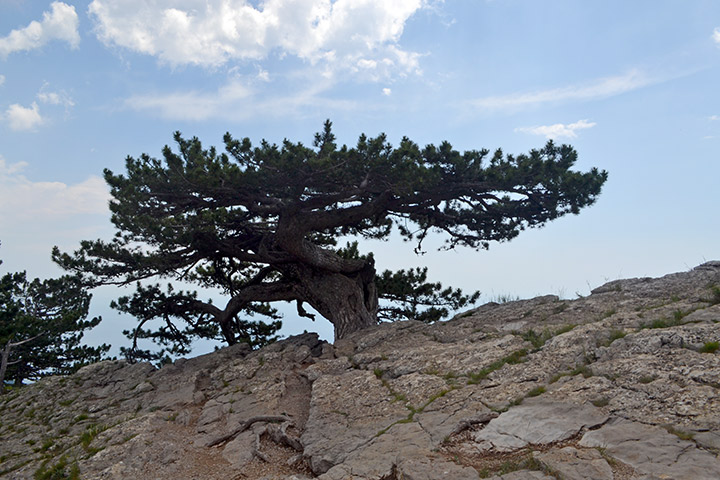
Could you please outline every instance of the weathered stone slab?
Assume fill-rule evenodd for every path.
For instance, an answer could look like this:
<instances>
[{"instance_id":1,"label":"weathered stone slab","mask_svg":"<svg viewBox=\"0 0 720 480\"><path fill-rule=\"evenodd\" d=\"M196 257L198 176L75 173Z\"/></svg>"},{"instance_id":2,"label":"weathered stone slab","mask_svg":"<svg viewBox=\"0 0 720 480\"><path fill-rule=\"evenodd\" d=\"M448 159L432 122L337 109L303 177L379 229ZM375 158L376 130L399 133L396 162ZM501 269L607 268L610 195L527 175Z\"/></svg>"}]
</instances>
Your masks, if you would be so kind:
<instances>
[{"instance_id":1,"label":"weathered stone slab","mask_svg":"<svg viewBox=\"0 0 720 480\"><path fill-rule=\"evenodd\" d=\"M519 449L529 445L548 444L568 439L579 433L584 429L597 426L607 421L608 416L599 409L589 405L577 405L569 403L547 403L538 401L514 407L489 422L485 428L474 434L475 447L479 450L510 451Z\"/></svg>"},{"instance_id":2,"label":"weathered stone slab","mask_svg":"<svg viewBox=\"0 0 720 480\"><path fill-rule=\"evenodd\" d=\"M452 434L464 428L474 425L486 423L498 414L492 412L481 400L481 388L474 386L468 386L461 389L451 390L425 407L422 413L416 414L414 418L430 436L434 448L438 446Z\"/></svg>"},{"instance_id":3,"label":"weathered stone slab","mask_svg":"<svg viewBox=\"0 0 720 480\"><path fill-rule=\"evenodd\" d=\"M341 472L350 471L354 477L371 479L382 478L390 474L400 462L408 462L408 459L419 459L430 454L432 446L428 433L424 432L417 422L396 424L384 433L373 438L366 445L361 445L353 451L343 460L341 468L330 469L326 476L320 477L324 480L334 480Z\"/></svg>"},{"instance_id":4,"label":"weathered stone slab","mask_svg":"<svg viewBox=\"0 0 720 480\"><path fill-rule=\"evenodd\" d=\"M489 478L489 480L558 480L554 477L549 476L540 471L524 470L520 470L515 472L510 473L500 476L494 476Z\"/></svg>"},{"instance_id":5,"label":"weathered stone slab","mask_svg":"<svg viewBox=\"0 0 720 480\"><path fill-rule=\"evenodd\" d=\"M361 370L351 370L341 375L320 377L313 384L309 416L301 440L313 471L319 474L325 472L342 461L362 446L370 443L382 430L407 417L409 412L402 403L393 398L388 390L372 372Z\"/></svg>"},{"instance_id":6,"label":"weathered stone slab","mask_svg":"<svg viewBox=\"0 0 720 480\"><path fill-rule=\"evenodd\" d=\"M720 476L720 461L713 455L697 448L694 442L683 440L659 427L645 425L634 422L619 419L594 431L586 433L580 442L581 446L604 448L607 454L633 467L640 473L661 478L684 478L696 480L717 480Z\"/></svg>"},{"instance_id":7,"label":"weathered stone slab","mask_svg":"<svg viewBox=\"0 0 720 480\"><path fill-rule=\"evenodd\" d=\"M552 450L545 453L536 454L535 458L550 468L550 470L559 474L563 480L613 480L613 472L611 467L598 451L594 449L585 449L579 450L572 447L566 447L558 450Z\"/></svg>"},{"instance_id":8,"label":"weathered stone slab","mask_svg":"<svg viewBox=\"0 0 720 480\"><path fill-rule=\"evenodd\" d=\"M240 467L253 459L253 449L255 441L255 434L251 429L240 434L223 448L222 455L232 466Z\"/></svg>"},{"instance_id":9,"label":"weathered stone slab","mask_svg":"<svg viewBox=\"0 0 720 480\"><path fill-rule=\"evenodd\" d=\"M470 467L464 467L455 463L427 456L411 458L401 460L396 467L396 478L400 478L404 480L444 480L448 479L459 480L479 480L479 475L476 470Z\"/></svg>"}]
</instances>

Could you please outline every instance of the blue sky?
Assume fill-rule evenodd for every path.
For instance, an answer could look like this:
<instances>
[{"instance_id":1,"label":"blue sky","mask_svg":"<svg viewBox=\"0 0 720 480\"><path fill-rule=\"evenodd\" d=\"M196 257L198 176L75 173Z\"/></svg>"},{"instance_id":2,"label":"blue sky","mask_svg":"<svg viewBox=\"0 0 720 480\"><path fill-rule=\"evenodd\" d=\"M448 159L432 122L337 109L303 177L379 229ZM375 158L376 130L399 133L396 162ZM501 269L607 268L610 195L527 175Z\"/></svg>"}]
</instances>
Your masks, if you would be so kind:
<instances>
[{"instance_id":1,"label":"blue sky","mask_svg":"<svg viewBox=\"0 0 720 480\"><path fill-rule=\"evenodd\" d=\"M614 278L658 275L687 269L707 260L720 259L720 2L713 0L662 1L466 0L265 0L111 0L73 1L3 0L0 4L0 242L1 272L27 270L30 276L50 277L62 274L49 259L53 244L72 251L80 240L112 236L102 169L122 171L126 155L159 154L175 130L220 147L223 133L280 143L283 138L310 143L326 118L332 119L339 142L353 144L360 133L386 133L395 144L405 135L420 144L449 141L458 149L500 148L511 154L542 146L548 138L575 146L579 153L578 169L594 166L608 170L611 176L597 204L573 217L565 217L488 251L432 252L419 258L401 241L365 245L375 251L380 269L428 265L432 278L453 286L483 291L482 302L507 294L525 297L549 293L573 297ZM118 333L134 323L110 311L107 305L118 292L106 287L95 292L93 311L106 319L89 341L111 341L116 347L125 339ZM285 321L287 334L309 329L332 337L329 322L297 320L290 309Z\"/></svg>"}]
</instances>

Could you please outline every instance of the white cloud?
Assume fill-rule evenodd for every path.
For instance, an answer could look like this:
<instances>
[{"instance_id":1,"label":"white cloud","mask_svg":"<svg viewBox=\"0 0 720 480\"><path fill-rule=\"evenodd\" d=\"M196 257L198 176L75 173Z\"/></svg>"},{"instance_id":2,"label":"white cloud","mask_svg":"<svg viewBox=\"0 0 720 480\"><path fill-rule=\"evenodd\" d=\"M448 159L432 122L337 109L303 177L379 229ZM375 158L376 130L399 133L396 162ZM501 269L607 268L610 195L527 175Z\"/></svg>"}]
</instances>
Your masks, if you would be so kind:
<instances>
[{"instance_id":1,"label":"white cloud","mask_svg":"<svg viewBox=\"0 0 720 480\"><path fill-rule=\"evenodd\" d=\"M419 71L418 54L402 50L398 45L406 21L417 11L426 6L426 0L281 0L266 0L257 8L248 0L157 0L150 2L143 0L93 0L87 9L95 23L96 34L105 44L126 48L139 53L151 55L171 65L192 64L215 68L232 60L261 60L273 55L292 55L313 65L320 63L331 66L333 70L376 70L382 74L389 71L405 74Z\"/></svg>"},{"instance_id":2,"label":"white cloud","mask_svg":"<svg viewBox=\"0 0 720 480\"><path fill-rule=\"evenodd\" d=\"M382 91L383 95L388 96L390 96L392 94L392 90L389 88L383 88Z\"/></svg>"},{"instance_id":3,"label":"white cloud","mask_svg":"<svg viewBox=\"0 0 720 480\"><path fill-rule=\"evenodd\" d=\"M712 37L715 42L720 46L720 27L714 29Z\"/></svg>"},{"instance_id":4,"label":"white cloud","mask_svg":"<svg viewBox=\"0 0 720 480\"><path fill-rule=\"evenodd\" d=\"M89 214L107 214L110 196L108 188L103 179L97 176L92 176L82 182L71 185L60 182L33 182L22 175L22 171L27 168L28 164L24 162L9 164L0 154L0 224L10 224L14 221L31 218L36 221L44 217L54 218L60 215Z\"/></svg>"},{"instance_id":5,"label":"white cloud","mask_svg":"<svg viewBox=\"0 0 720 480\"><path fill-rule=\"evenodd\" d=\"M514 129L517 132L521 132L536 135L542 135L549 139L566 138L576 138L578 130L586 129L594 127L596 123L585 120L580 120L580 121L566 125L561 123L545 126L523 127Z\"/></svg>"},{"instance_id":6,"label":"white cloud","mask_svg":"<svg viewBox=\"0 0 720 480\"><path fill-rule=\"evenodd\" d=\"M0 38L0 58L5 58L11 53L39 48L54 40L66 41L73 48L77 48L80 41L78 30L79 20L74 7L58 1L51 3L51 11L43 13L43 18L41 22L33 21L25 28L13 30L7 36Z\"/></svg>"},{"instance_id":7,"label":"white cloud","mask_svg":"<svg viewBox=\"0 0 720 480\"><path fill-rule=\"evenodd\" d=\"M9 124L11 129L17 131L25 131L32 130L44 122L44 118L40 115L39 108L36 102L33 102L30 108L26 108L19 104L13 104L9 106L5 113L5 119Z\"/></svg>"},{"instance_id":8,"label":"white cloud","mask_svg":"<svg viewBox=\"0 0 720 480\"><path fill-rule=\"evenodd\" d=\"M712 121L716 121L720 120L720 116L718 115L712 115L708 117L708 120Z\"/></svg>"},{"instance_id":9,"label":"white cloud","mask_svg":"<svg viewBox=\"0 0 720 480\"><path fill-rule=\"evenodd\" d=\"M49 84L45 82L36 96L42 103L53 105L63 106L67 108L73 107L75 104L71 97L64 91L49 91Z\"/></svg>"},{"instance_id":10,"label":"white cloud","mask_svg":"<svg viewBox=\"0 0 720 480\"><path fill-rule=\"evenodd\" d=\"M237 121L244 120L262 115L270 117L281 117L300 114L304 108L308 107L332 110L350 110L358 107L355 101L326 99L320 95L325 90L330 81L316 78L310 87L296 89L288 92L287 96L268 95L243 84L236 79L215 91L180 91L168 94L149 94L135 95L125 100L125 107L138 111L145 111L155 116L171 120L194 121L202 121L210 118Z\"/></svg>"},{"instance_id":11,"label":"white cloud","mask_svg":"<svg viewBox=\"0 0 720 480\"><path fill-rule=\"evenodd\" d=\"M232 81L215 92L184 91L161 95L161 94L136 95L126 100L124 104L134 110L145 110L156 112L165 118L177 120L193 120L198 121L225 115L234 110L231 105L237 105L251 95L251 90L237 81Z\"/></svg>"},{"instance_id":12,"label":"white cloud","mask_svg":"<svg viewBox=\"0 0 720 480\"><path fill-rule=\"evenodd\" d=\"M470 102L473 106L483 110L493 110L516 109L548 103L575 100L589 100L609 97L621 94L661 81L650 77L639 70L633 70L624 75L602 78L583 85L575 85L559 88L526 93L518 93L507 95L486 97L474 100Z\"/></svg>"},{"instance_id":13,"label":"white cloud","mask_svg":"<svg viewBox=\"0 0 720 480\"><path fill-rule=\"evenodd\" d=\"M265 70L261 69L260 69L258 73L256 78L261 81L266 82L270 80L269 72Z\"/></svg>"},{"instance_id":14,"label":"white cloud","mask_svg":"<svg viewBox=\"0 0 720 480\"><path fill-rule=\"evenodd\" d=\"M5 80L5 76L0 74L0 86L4 84Z\"/></svg>"}]
</instances>

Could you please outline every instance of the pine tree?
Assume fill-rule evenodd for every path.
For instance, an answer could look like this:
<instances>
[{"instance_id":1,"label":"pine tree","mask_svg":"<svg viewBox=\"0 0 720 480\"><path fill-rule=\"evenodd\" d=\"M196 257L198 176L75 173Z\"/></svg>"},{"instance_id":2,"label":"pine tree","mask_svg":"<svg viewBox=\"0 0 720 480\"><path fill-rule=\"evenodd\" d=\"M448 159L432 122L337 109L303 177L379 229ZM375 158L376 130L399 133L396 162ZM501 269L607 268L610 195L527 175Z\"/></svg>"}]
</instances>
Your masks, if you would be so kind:
<instances>
[{"instance_id":1,"label":"pine tree","mask_svg":"<svg viewBox=\"0 0 720 480\"><path fill-rule=\"evenodd\" d=\"M84 365L100 360L110 347L106 345L91 347L81 344L84 331L97 325L102 320L98 317L87 320L89 305L91 297L78 276L64 276L57 279L27 281L25 272L5 274L0 280L0 347L2 351L2 360L0 364L0 386L4 386L7 380L19 385L25 380L36 380L46 375L71 373Z\"/></svg>"},{"instance_id":2,"label":"pine tree","mask_svg":"<svg viewBox=\"0 0 720 480\"><path fill-rule=\"evenodd\" d=\"M249 319L256 314L275 319L274 301L296 302L298 315L310 317L303 305L308 304L334 325L337 339L377 323L379 319L415 318L430 321L440 318L453 306L469 304L478 297L427 282L425 268L376 275L374 256L336 247L338 238L385 239L395 230L421 252L423 240L432 232L445 236L445 249L461 246L485 250L491 242L511 240L527 227L539 227L568 213L575 214L595 201L608 174L595 168L585 173L571 170L578 157L574 148L549 142L542 148L517 156L485 150L456 151L448 142L421 148L406 137L394 148L383 134L371 139L362 134L355 147L338 146L328 120L311 147L285 140L280 146L263 141L255 148L248 138L237 140L225 134L225 153L203 148L198 138L186 139L175 133L176 150L166 146L161 160L144 154L138 158L127 157L125 175L104 171L113 199L110 206L117 233L113 241L84 241L73 255L54 250L53 257L63 268L89 276L92 285L143 282L134 296L119 300L115 305L140 319L134 337L155 336L155 340L181 344L191 336L217 336L229 343L258 341L273 328L256 334L262 321ZM165 278L222 290L228 302L221 306L198 298L197 294L146 284L149 279ZM141 328L151 317L164 319L163 328L149 333ZM178 320L188 328L177 328Z\"/></svg>"}]
</instances>

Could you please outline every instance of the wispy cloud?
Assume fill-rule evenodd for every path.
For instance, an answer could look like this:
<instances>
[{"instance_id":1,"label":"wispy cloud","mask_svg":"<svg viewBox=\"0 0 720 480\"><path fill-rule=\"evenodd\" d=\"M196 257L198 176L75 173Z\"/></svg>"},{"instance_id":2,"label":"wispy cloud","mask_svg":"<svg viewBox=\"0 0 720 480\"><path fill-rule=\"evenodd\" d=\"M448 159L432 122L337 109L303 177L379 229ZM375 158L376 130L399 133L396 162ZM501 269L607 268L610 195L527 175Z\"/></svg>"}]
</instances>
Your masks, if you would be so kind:
<instances>
[{"instance_id":1,"label":"wispy cloud","mask_svg":"<svg viewBox=\"0 0 720 480\"><path fill-rule=\"evenodd\" d=\"M4 84L5 80L5 76L1 74L0 75L0 86L2 86Z\"/></svg>"},{"instance_id":2,"label":"wispy cloud","mask_svg":"<svg viewBox=\"0 0 720 480\"><path fill-rule=\"evenodd\" d=\"M579 120L581 121L565 125L560 123L546 126L520 127L515 129L516 132L527 133L535 135L542 135L549 139L566 138L577 138L577 131L594 127L597 123L586 120Z\"/></svg>"},{"instance_id":3,"label":"wispy cloud","mask_svg":"<svg viewBox=\"0 0 720 480\"><path fill-rule=\"evenodd\" d=\"M712 37L715 42L720 46L720 27L718 27L714 29Z\"/></svg>"},{"instance_id":4,"label":"wispy cloud","mask_svg":"<svg viewBox=\"0 0 720 480\"><path fill-rule=\"evenodd\" d=\"M88 7L98 38L107 45L117 46L139 53L153 56L170 65L198 65L206 67L218 67L232 60L247 60L260 61L273 56L293 56L311 64L332 70L363 71L373 75L390 72L406 74L419 71L418 54L401 49L398 43L408 19L419 10L428 6L429 2L422 0L335 0L267 0L260 3L248 0L211 0L178 2L174 0L156 0L152 2L104 0L93 0Z\"/></svg>"},{"instance_id":5,"label":"wispy cloud","mask_svg":"<svg viewBox=\"0 0 720 480\"><path fill-rule=\"evenodd\" d=\"M34 101L30 107L24 107L19 104L13 104L9 106L5 113L4 117L12 130L17 131L30 131L43 124L45 120L41 115L37 103Z\"/></svg>"},{"instance_id":6,"label":"wispy cloud","mask_svg":"<svg viewBox=\"0 0 720 480\"><path fill-rule=\"evenodd\" d=\"M38 100L49 105L62 106L66 108L74 107L75 103L68 93L64 91L51 91L49 88L49 84L45 82L36 96Z\"/></svg>"},{"instance_id":7,"label":"wispy cloud","mask_svg":"<svg viewBox=\"0 0 720 480\"><path fill-rule=\"evenodd\" d=\"M29 165L25 162L8 163L0 154L0 223L9 223L13 220L28 219L32 218L37 221L39 217L55 217L59 215L88 214L107 214L110 196L107 185L100 177L92 176L80 183L69 185L65 183L44 181L36 182L27 179L22 173Z\"/></svg>"},{"instance_id":8,"label":"wispy cloud","mask_svg":"<svg viewBox=\"0 0 720 480\"><path fill-rule=\"evenodd\" d=\"M267 117L280 117L302 114L306 108L323 108L329 110L349 110L357 107L357 103L349 100L337 100L324 98L322 94L328 87L330 80L315 79L311 86L301 86L286 95L273 95L266 90L250 83L246 84L234 79L215 91L201 91L195 90L181 91L165 94L138 94L130 97L124 101L124 107L137 111L146 112L152 115L171 120L194 121L202 121L210 119L219 119L237 121L258 117L260 115Z\"/></svg>"},{"instance_id":9,"label":"wispy cloud","mask_svg":"<svg viewBox=\"0 0 720 480\"><path fill-rule=\"evenodd\" d=\"M54 40L66 41L73 48L77 48L80 41L78 30L79 19L74 7L58 1L51 3L51 10L44 12L42 21L32 21L26 28L12 30L9 35L0 38L0 58L5 58L10 54L16 52L37 49Z\"/></svg>"},{"instance_id":10,"label":"wispy cloud","mask_svg":"<svg viewBox=\"0 0 720 480\"><path fill-rule=\"evenodd\" d=\"M125 106L133 110L154 112L164 118L176 120L189 120L200 121L232 114L233 112L238 113L234 107L239 107L242 101L248 99L252 92L250 88L236 81L232 81L214 92L204 92L195 90L174 92L167 94L147 94L135 95L125 100Z\"/></svg>"},{"instance_id":11,"label":"wispy cloud","mask_svg":"<svg viewBox=\"0 0 720 480\"><path fill-rule=\"evenodd\" d=\"M605 98L621 94L659 82L661 80L651 77L639 70L633 70L623 75L602 78L584 84L567 86L559 88L529 92L521 92L507 95L484 97L470 101L471 105L481 110L514 110L549 103L578 100L583 101Z\"/></svg>"}]
</instances>

